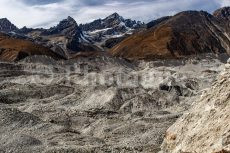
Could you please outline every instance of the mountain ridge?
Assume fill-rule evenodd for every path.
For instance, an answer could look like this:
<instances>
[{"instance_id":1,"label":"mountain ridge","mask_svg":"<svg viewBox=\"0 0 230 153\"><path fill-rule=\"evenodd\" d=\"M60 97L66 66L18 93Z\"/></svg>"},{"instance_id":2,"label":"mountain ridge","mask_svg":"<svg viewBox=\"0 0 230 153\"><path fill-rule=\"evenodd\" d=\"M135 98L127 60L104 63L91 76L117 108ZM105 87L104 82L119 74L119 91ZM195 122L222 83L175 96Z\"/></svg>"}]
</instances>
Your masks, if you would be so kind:
<instances>
[{"instance_id":1,"label":"mountain ridge","mask_svg":"<svg viewBox=\"0 0 230 153\"><path fill-rule=\"evenodd\" d=\"M134 21L130 19L125 19L117 13L113 13L104 19L105 25L99 25L99 28L94 28L95 32L85 31L82 24L78 25L76 21L70 16L60 21L57 25L47 29L40 28L36 29L24 27L20 29L16 27L12 30L3 30L3 32L9 33L13 37L20 38L28 40L32 40L33 42L46 47L51 48L55 52L66 58L71 58L72 54L80 52L85 52L103 51L108 47L112 47L117 44L126 37L132 33L130 28L126 27L126 25L130 27L136 25L134 26L140 25L144 25L144 23ZM13 25L8 19L8 24ZM110 42L108 46L107 40ZM95 24L95 21L90 24ZM107 29L100 29L106 27ZM137 28L139 27L134 27Z\"/></svg>"},{"instance_id":2,"label":"mountain ridge","mask_svg":"<svg viewBox=\"0 0 230 153\"><path fill-rule=\"evenodd\" d=\"M103 45L104 46L108 48L111 48L111 45L106 45L107 43L106 44L107 39L109 41L116 40L114 42L114 44L116 44L121 41L117 41L124 37L124 35L130 35L136 31L136 30L141 29L146 27L145 23L142 23L142 22L129 19L125 19L117 13L114 13L110 15L103 19L98 19L91 22L90 23L82 24L79 25L82 30L85 34L89 41L94 43L95 44L99 44L103 49ZM119 38L117 39L115 40L115 38Z\"/></svg>"},{"instance_id":3,"label":"mountain ridge","mask_svg":"<svg viewBox=\"0 0 230 153\"><path fill-rule=\"evenodd\" d=\"M117 13L114 13L103 19L98 19L86 24L82 24L78 25L76 21L70 16L60 22L55 26L48 29L35 29L23 27L20 30L6 19L2 19L10 28L3 31L10 34L14 38L29 40L39 45L49 48L54 52L68 59L75 55L73 54L84 52L95 52L106 51L108 50L111 55L129 59L137 59L174 58L179 58L185 56L194 55L202 53L211 52L217 54L225 52L230 53L230 30L228 30L230 26L229 21L229 7L225 7L217 10L212 15L204 11L187 11L181 12L173 16L167 16L152 21L147 24L137 21L129 19L125 19Z\"/></svg>"},{"instance_id":4,"label":"mountain ridge","mask_svg":"<svg viewBox=\"0 0 230 153\"><path fill-rule=\"evenodd\" d=\"M225 52L230 53L229 47L230 45L230 40L229 38L230 34L227 28L224 23L221 23L219 19L212 15L206 12L202 11L185 11L177 14L147 30L137 34L135 34L126 39L116 46L111 49L110 52L112 55L121 57L129 59L143 59L166 58L179 58L184 56L200 54L201 53L212 52L217 54Z\"/></svg>"},{"instance_id":5,"label":"mountain ridge","mask_svg":"<svg viewBox=\"0 0 230 153\"><path fill-rule=\"evenodd\" d=\"M80 24L80 28L81 27L83 31L89 31L98 30L106 28L111 28L111 27L119 25L122 22L124 22L124 24L126 27L133 28L140 26L145 26L143 22L129 19L125 19L117 13L116 12L108 16L103 19L98 19L93 21L89 23L84 24Z\"/></svg>"}]
</instances>

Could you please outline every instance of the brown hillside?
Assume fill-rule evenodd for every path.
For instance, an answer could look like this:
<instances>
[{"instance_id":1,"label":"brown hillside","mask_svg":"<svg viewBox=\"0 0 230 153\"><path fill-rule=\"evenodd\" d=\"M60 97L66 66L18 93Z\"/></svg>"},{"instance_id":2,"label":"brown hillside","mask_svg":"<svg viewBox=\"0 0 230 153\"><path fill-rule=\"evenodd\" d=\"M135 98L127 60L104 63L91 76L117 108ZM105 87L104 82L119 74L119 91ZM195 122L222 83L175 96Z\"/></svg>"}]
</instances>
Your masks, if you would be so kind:
<instances>
[{"instance_id":1,"label":"brown hillside","mask_svg":"<svg viewBox=\"0 0 230 153\"><path fill-rule=\"evenodd\" d=\"M52 57L55 59L59 59L62 57L53 52L49 49L40 45L37 45L32 42L25 40L12 38L6 34L0 33L0 60L7 61L12 61L19 60L31 55L44 55Z\"/></svg>"},{"instance_id":2,"label":"brown hillside","mask_svg":"<svg viewBox=\"0 0 230 153\"><path fill-rule=\"evenodd\" d=\"M180 57L208 52L220 53L225 52L229 52L230 41L228 38L225 27L221 27L220 21L213 16L205 12L190 11L180 13L152 28L143 32L134 35L126 39L122 42L110 50L110 53L115 56L123 57L129 59L142 59L165 58L176 58Z\"/></svg>"}]
</instances>

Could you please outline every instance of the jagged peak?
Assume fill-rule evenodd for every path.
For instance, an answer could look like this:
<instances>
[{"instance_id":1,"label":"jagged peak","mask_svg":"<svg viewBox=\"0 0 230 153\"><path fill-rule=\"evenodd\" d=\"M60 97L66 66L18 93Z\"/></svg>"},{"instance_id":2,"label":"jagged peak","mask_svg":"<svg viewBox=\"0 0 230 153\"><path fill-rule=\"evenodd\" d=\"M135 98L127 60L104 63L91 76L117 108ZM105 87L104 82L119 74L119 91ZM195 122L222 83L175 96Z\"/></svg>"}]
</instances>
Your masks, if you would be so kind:
<instances>
[{"instance_id":1,"label":"jagged peak","mask_svg":"<svg viewBox=\"0 0 230 153\"><path fill-rule=\"evenodd\" d=\"M13 25L10 20L9 20L6 18L1 18L0 21L1 23L5 22L3 23L9 23Z\"/></svg>"},{"instance_id":2,"label":"jagged peak","mask_svg":"<svg viewBox=\"0 0 230 153\"><path fill-rule=\"evenodd\" d=\"M213 13L214 16L221 19L229 19L230 17L230 7L224 7L222 8L221 8L217 10Z\"/></svg>"},{"instance_id":3,"label":"jagged peak","mask_svg":"<svg viewBox=\"0 0 230 153\"><path fill-rule=\"evenodd\" d=\"M73 18L70 16L66 17L68 18L61 20L63 21L60 21L59 25L65 23L66 25L66 23L70 24L74 24L77 25L77 23L74 18Z\"/></svg>"},{"instance_id":4,"label":"jagged peak","mask_svg":"<svg viewBox=\"0 0 230 153\"><path fill-rule=\"evenodd\" d=\"M64 19L61 21L55 26L49 29L46 30L41 34L46 35L58 34L69 35L75 35L75 33L81 33L81 31L77 23L72 17L69 16L65 19Z\"/></svg>"},{"instance_id":5,"label":"jagged peak","mask_svg":"<svg viewBox=\"0 0 230 153\"><path fill-rule=\"evenodd\" d=\"M119 19L123 20L125 19L116 12L112 14L105 18L106 19Z\"/></svg>"},{"instance_id":6,"label":"jagged peak","mask_svg":"<svg viewBox=\"0 0 230 153\"><path fill-rule=\"evenodd\" d=\"M223 7L218 9L215 11L214 12L214 13L218 11L230 11L230 6L226 6L228 7Z\"/></svg>"},{"instance_id":7,"label":"jagged peak","mask_svg":"<svg viewBox=\"0 0 230 153\"><path fill-rule=\"evenodd\" d=\"M116 12L112 14L109 16L119 17L120 15Z\"/></svg>"},{"instance_id":8,"label":"jagged peak","mask_svg":"<svg viewBox=\"0 0 230 153\"><path fill-rule=\"evenodd\" d=\"M0 18L0 20L4 20L9 21L7 18Z\"/></svg>"},{"instance_id":9,"label":"jagged peak","mask_svg":"<svg viewBox=\"0 0 230 153\"><path fill-rule=\"evenodd\" d=\"M70 16L68 16L66 20L71 21L77 22L75 20L75 19Z\"/></svg>"},{"instance_id":10,"label":"jagged peak","mask_svg":"<svg viewBox=\"0 0 230 153\"><path fill-rule=\"evenodd\" d=\"M7 32L14 31L18 30L18 29L15 25L10 22L12 21L10 21L6 18L1 18L0 21L0 30L3 31Z\"/></svg>"}]
</instances>

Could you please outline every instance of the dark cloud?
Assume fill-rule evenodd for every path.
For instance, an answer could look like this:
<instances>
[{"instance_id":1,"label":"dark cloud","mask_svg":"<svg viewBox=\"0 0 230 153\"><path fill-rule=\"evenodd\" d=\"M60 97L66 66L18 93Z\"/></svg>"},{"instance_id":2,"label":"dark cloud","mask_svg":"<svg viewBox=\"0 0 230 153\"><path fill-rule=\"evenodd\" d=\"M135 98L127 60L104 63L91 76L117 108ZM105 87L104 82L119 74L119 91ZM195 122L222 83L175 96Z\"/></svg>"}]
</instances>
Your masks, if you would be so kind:
<instances>
[{"instance_id":1,"label":"dark cloud","mask_svg":"<svg viewBox=\"0 0 230 153\"><path fill-rule=\"evenodd\" d=\"M55 3L63 1L64 0L23 0L24 3L30 5L43 5L48 4Z\"/></svg>"},{"instance_id":2,"label":"dark cloud","mask_svg":"<svg viewBox=\"0 0 230 153\"><path fill-rule=\"evenodd\" d=\"M211 13L218 8L230 5L230 0L0 0L0 11L1 9L0 17L6 17L13 21L17 25L21 27L25 25L31 27L35 27L39 26L46 27L54 25L60 20L68 16L74 17L78 23L86 23L98 18L103 18L115 12L117 12L126 18L130 18L142 21L147 22L160 17L169 15L173 15L181 11L190 10L202 10L207 11Z\"/></svg>"},{"instance_id":3,"label":"dark cloud","mask_svg":"<svg viewBox=\"0 0 230 153\"><path fill-rule=\"evenodd\" d=\"M178 7L184 7L179 5L180 3L184 3L184 2L189 4L193 3L193 6L190 6L194 9L201 9L199 8L207 9L207 11L212 10L217 7L220 2L218 2L218 0L202 0L198 1L194 0L194 3L192 2L193 0L75 0L75 6L96 6L100 6L112 4L116 4L114 3L125 5L140 4L140 3L142 4L147 3L145 4L162 3L171 3L171 1L178 5ZM25 4L41 5L55 3L62 2L66 2L71 0L23 0ZM224 0L219 0L221 1L226 1Z\"/></svg>"}]
</instances>

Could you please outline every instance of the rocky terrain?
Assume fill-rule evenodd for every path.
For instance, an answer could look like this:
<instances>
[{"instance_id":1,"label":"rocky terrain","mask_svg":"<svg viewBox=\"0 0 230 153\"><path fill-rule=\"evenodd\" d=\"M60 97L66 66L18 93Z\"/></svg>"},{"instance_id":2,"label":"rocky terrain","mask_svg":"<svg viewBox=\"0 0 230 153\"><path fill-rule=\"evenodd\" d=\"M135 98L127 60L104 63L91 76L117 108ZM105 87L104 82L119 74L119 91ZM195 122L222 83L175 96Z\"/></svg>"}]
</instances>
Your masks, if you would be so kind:
<instances>
[{"instance_id":1,"label":"rocky terrain","mask_svg":"<svg viewBox=\"0 0 230 153\"><path fill-rule=\"evenodd\" d=\"M230 153L230 121L229 114L230 116L229 108L230 110L229 87L230 80L229 78L230 74L229 72L230 68L230 64L225 65L225 69L218 78L216 82L212 84L212 88L204 91L201 97L194 102L192 109L187 112L172 126L167 131L165 140L162 146L163 153L182 153L186 152L193 153L197 152L199 153L203 152L212 153Z\"/></svg>"},{"instance_id":2,"label":"rocky terrain","mask_svg":"<svg viewBox=\"0 0 230 153\"><path fill-rule=\"evenodd\" d=\"M165 131L192 105L194 100L200 95L202 90L211 86L217 75L224 67L222 62L223 58L217 58L212 54L180 60L171 60L147 62L130 63L124 60L105 56L99 56L96 58L80 58L67 61L55 61L50 58L41 56L34 56L28 57L15 63L11 63L1 62L0 85L0 103L1 107L0 112L0 140L1 144L0 149L3 152L15 152L19 153L32 152L63 152L74 152L78 153L83 152L156 152L160 151L160 146L163 141Z\"/></svg>"}]
</instances>

